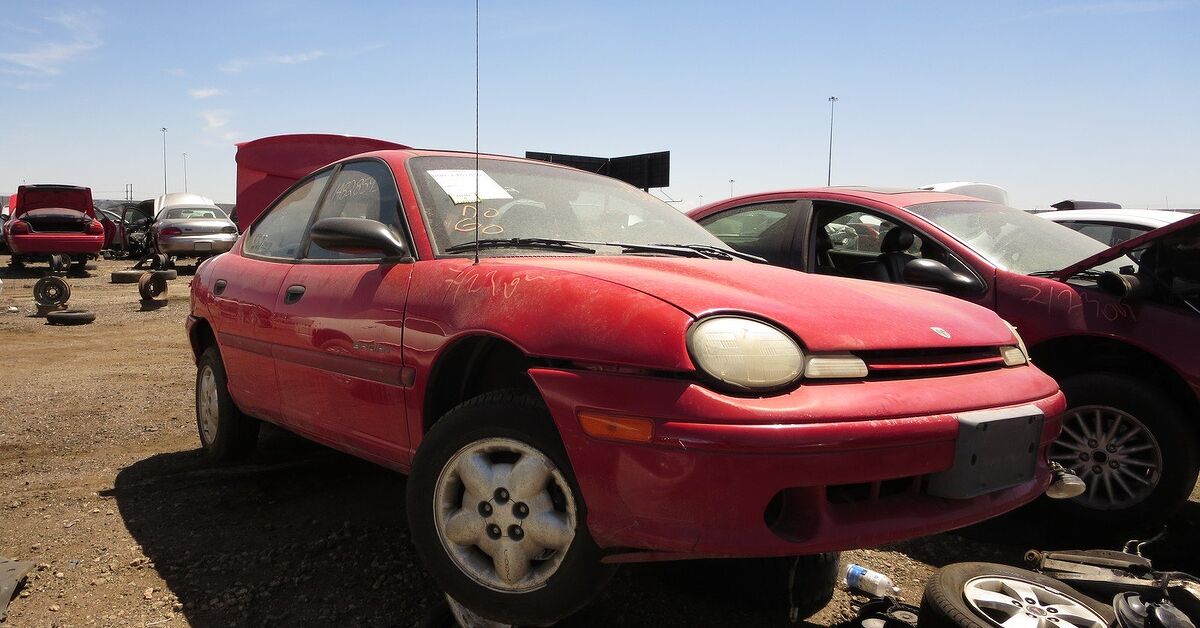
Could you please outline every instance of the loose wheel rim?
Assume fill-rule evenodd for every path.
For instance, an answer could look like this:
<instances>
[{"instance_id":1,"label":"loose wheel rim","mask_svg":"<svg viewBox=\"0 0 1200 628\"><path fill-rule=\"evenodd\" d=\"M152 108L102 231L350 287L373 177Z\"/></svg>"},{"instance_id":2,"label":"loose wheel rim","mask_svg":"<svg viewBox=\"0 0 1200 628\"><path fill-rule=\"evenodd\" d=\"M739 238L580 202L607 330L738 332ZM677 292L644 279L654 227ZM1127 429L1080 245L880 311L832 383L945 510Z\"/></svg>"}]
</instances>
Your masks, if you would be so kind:
<instances>
[{"instance_id":1,"label":"loose wheel rim","mask_svg":"<svg viewBox=\"0 0 1200 628\"><path fill-rule=\"evenodd\" d=\"M1105 628L1108 624L1101 616L1077 599L1050 587L1017 578L994 576L982 576L968 580L963 590L963 596L974 612L993 625L1005 628Z\"/></svg>"},{"instance_id":2,"label":"loose wheel rim","mask_svg":"<svg viewBox=\"0 0 1200 628\"><path fill-rule=\"evenodd\" d=\"M40 305L59 305L68 301L69 289L68 284L60 278L56 277L45 277L37 282L34 287L35 297L35 301Z\"/></svg>"},{"instance_id":3,"label":"loose wheel rim","mask_svg":"<svg viewBox=\"0 0 1200 628\"><path fill-rule=\"evenodd\" d=\"M1157 440L1145 424L1126 412L1109 406L1089 405L1070 409L1064 416L1062 433L1050 448L1049 457L1077 475L1088 485L1086 492L1073 500L1087 507L1099 510L1116 510L1126 508L1145 500L1156 488L1161 478L1162 466L1162 450Z\"/></svg>"},{"instance_id":4,"label":"loose wheel rim","mask_svg":"<svg viewBox=\"0 0 1200 628\"><path fill-rule=\"evenodd\" d=\"M556 573L574 538L577 520L576 505L567 480L549 457L526 443L506 438L488 438L471 443L454 454L442 469L435 486L433 507L438 536L448 555L460 571L481 585L498 592L517 593L540 589Z\"/></svg>"},{"instance_id":5,"label":"loose wheel rim","mask_svg":"<svg viewBox=\"0 0 1200 628\"><path fill-rule=\"evenodd\" d=\"M210 444L214 441L217 434L219 419L219 401L215 376L212 367L207 365L202 369L199 388L197 395L198 412L200 420L201 437L205 444Z\"/></svg>"}]
</instances>

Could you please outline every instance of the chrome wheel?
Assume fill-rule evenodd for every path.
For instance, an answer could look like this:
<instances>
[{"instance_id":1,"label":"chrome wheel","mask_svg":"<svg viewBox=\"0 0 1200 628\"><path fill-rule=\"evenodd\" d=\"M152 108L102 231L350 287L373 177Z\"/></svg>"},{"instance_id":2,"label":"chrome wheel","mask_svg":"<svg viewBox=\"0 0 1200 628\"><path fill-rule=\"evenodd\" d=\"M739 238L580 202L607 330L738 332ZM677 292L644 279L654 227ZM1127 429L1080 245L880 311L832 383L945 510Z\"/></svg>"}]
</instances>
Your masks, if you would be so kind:
<instances>
[{"instance_id":1,"label":"chrome wheel","mask_svg":"<svg viewBox=\"0 0 1200 628\"><path fill-rule=\"evenodd\" d=\"M197 393L197 409L202 440L205 445L213 443L217 434L219 419L219 401L217 384L214 371L211 366L205 365L202 370Z\"/></svg>"},{"instance_id":2,"label":"chrome wheel","mask_svg":"<svg viewBox=\"0 0 1200 628\"><path fill-rule=\"evenodd\" d=\"M993 576L984 576L969 580L964 587L962 595L976 613L994 625L1006 628L1105 628L1107 623L1100 615L1079 601L1063 593L1042 585L1014 578Z\"/></svg>"},{"instance_id":3,"label":"chrome wheel","mask_svg":"<svg viewBox=\"0 0 1200 628\"><path fill-rule=\"evenodd\" d=\"M543 587L558 569L574 538L577 520L576 505L566 478L547 455L523 442L506 438L488 438L467 445L450 458L441 471L434 490L434 518L438 535L447 553L460 571L482 585L496 591L508 593L526 592Z\"/></svg>"},{"instance_id":4,"label":"chrome wheel","mask_svg":"<svg viewBox=\"0 0 1200 628\"><path fill-rule=\"evenodd\" d=\"M1092 509L1113 510L1127 508L1147 498L1159 484L1162 467L1162 453L1158 442L1146 426L1131 415L1112 407L1093 405L1070 409L1064 416L1062 434L1050 448L1049 457L1077 475L1087 484L1087 492L1074 500Z\"/></svg>"}]
</instances>

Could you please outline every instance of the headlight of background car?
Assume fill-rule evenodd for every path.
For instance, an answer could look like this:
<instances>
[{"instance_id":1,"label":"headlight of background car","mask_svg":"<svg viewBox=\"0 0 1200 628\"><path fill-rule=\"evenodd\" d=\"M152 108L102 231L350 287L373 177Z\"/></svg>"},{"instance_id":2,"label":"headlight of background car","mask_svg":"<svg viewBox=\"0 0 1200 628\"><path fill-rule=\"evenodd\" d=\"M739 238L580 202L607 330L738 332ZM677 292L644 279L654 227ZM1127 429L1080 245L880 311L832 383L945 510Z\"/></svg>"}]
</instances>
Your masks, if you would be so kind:
<instances>
[{"instance_id":1,"label":"headlight of background car","mask_svg":"<svg viewBox=\"0 0 1200 628\"><path fill-rule=\"evenodd\" d=\"M1004 360L1006 366L1016 366L1025 364L1029 362L1028 353L1026 346L1018 332L1016 327L1006 321L1004 321L1012 332L1017 341L1017 345L1001 347L1001 354Z\"/></svg>"},{"instance_id":2,"label":"headlight of background car","mask_svg":"<svg viewBox=\"0 0 1200 628\"><path fill-rule=\"evenodd\" d=\"M689 349L699 369L710 377L735 387L750 390L766 390L781 387L799 379L803 373L804 355L797 343L785 333L768 324L748 318L718 316L703 320L693 326L688 338Z\"/></svg>"}]
</instances>

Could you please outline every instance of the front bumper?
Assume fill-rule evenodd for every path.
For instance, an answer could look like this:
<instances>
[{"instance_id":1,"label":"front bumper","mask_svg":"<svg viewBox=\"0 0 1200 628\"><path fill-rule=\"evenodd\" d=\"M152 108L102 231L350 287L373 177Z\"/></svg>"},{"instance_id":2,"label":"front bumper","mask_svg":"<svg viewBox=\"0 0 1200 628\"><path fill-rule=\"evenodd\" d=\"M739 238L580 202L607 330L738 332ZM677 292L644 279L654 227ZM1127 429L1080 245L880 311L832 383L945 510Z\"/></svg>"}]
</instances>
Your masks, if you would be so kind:
<instances>
[{"instance_id":1,"label":"front bumper","mask_svg":"<svg viewBox=\"0 0 1200 628\"><path fill-rule=\"evenodd\" d=\"M866 547L961 527L1006 512L1039 496L1050 480L1044 451L1059 433L1065 401L1053 380L1031 366L963 375L907 380L807 384L786 395L766 398L730 398L685 381L552 369L530 371L558 427L587 508L588 530L613 561L710 556L781 556ZM923 491L925 477L953 466L958 425L955 412L1034 405L1045 415L1033 481L964 500L933 497ZM654 440L643 445L592 438L583 432L576 415L582 408L653 419Z\"/></svg>"},{"instance_id":2,"label":"front bumper","mask_svg":"<svg viewBox=\"0 0 1200 628\"><path fill-rule=\"evenodd\" d=\"M44 232L19 235L9 235L6 240L12 254L25 255L80 254L98 255L104 244L104 234L94 235L80 233L58 232Z\"/></svg>"},{"instance_id":3,"label":"front bumper","mask_svg":"<svg viewBox=\"0 0 1200 628\"><path fill-rule=\"evenodd\" d=\"M204 255L214 255L230 251L237 239L237 234L206 234L202 235L186 235L167 237L158 237L157 246L158 252L179 257L192 257Z\"/></svg>"}]
</instances>

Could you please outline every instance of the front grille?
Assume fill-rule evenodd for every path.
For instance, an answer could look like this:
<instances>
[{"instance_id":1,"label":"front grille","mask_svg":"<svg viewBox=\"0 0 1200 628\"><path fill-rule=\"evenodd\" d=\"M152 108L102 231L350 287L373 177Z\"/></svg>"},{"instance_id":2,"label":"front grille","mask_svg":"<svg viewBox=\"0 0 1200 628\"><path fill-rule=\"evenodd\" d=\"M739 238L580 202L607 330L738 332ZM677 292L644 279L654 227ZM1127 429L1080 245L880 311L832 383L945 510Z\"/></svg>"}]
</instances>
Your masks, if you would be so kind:
<instances>
[{"instance_id":1,"label":"front grille","mask_svg":"<svg viewBox=\"0 0 1200 628\"><path fill-rule=\"evenodd\" d=\"M941 376L989 370L1004 367L1004 362L998 347L975 347L862 351L854 353L864 361L868 369L868 377L874 379L891 379Z\"/></svg>"}]
</instances>

